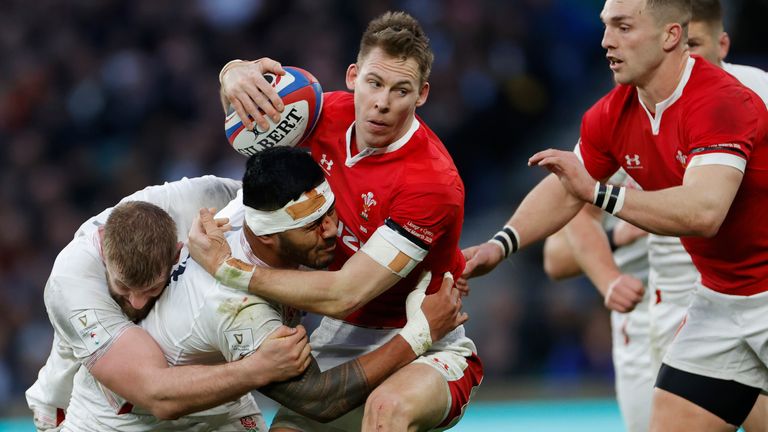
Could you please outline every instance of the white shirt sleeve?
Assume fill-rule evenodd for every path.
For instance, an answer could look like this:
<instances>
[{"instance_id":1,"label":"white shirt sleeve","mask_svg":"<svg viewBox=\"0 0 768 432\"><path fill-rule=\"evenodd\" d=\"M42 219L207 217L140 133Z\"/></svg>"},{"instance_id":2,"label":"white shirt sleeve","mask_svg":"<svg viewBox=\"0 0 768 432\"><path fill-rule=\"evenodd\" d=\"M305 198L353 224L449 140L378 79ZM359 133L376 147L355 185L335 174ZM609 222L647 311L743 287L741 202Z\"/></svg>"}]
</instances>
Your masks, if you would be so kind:
<instances>
[{"instance_id":1,"label":"white shirt sleeve","mask_svg":"<svg viewBox=\"0 0 768 432\"><path fill-rule=\"evenodd\" d=\"M259 297L231 289L217 283L206 301L206 309L202 317L201 326L211 344L218 349L228 362L234 361L251 354L257 349L268 336L283 324L283 316L279 307Z\"/></svg>"},{"instance_id":2,"label":"white shirt sleeve","mask_svg":"<svg viewBox=\"0 0 768 432\"><path fill-rule=\"evenodd\" d=\"M170 182L161 185L148 187L121 200L121 202L132 201L145 201L156 205L169 213L176 223L179 240L185 241L194 218L200 208L212 208L220 209L227 205L236 195L237 191L241 188L241 182L231 179L215 177L211 175L189 179L185 178L178 181Z\"/></svg>"},{"instance_id":3,"label":"white shirt sleeve","mask_svg":"<svg viewBox=\"0 0 768 432\"><path fill-rule=\"evenodd\" d=\"M72 350L72 355L87 367L91 367L121 333L134 324L126 318L121 309L110 296L106 285L105 270L97 249L91 242L90 238L84 236L73 241L58 256L46 286L44 296L46 306L52 326L62 342L69 345Z\"/></svg>"}]
</instances>

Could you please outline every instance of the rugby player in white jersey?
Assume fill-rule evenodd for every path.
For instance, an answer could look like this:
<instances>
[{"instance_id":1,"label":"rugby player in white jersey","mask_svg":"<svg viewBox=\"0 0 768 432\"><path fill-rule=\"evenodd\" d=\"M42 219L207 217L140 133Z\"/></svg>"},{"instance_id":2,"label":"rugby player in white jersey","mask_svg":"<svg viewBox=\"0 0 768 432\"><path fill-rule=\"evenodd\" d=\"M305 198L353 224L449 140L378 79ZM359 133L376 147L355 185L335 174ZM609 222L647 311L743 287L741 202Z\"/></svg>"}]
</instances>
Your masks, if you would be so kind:
<instances>
[{"instance_id":1,"label":"rugby player in white jersey","mask_svg":"<svg viewBox=\"0 0 768 432\"><path fill-rule=\"evenodd\" d=\"M250 157L244 178L242 200L237 199L222 212L241 212L245 223L228 233L227 240L235 257L256 266L286 268L323 268L333 259L338 229L334 206L334 196L320 168L303 149L276 147ZM297 310L225 287L186 255L179 269L172 274L170 283L147 316L140 324L161 346L169 363L173 365L216 363L235 360L251 354L272 333L284 324L296 325L302 316ZM460 292L452 288L452 278L447 277L437 295L427 297L422 307L423 292L417 292L409 298L409 322L402 331L376 350L321 373L313 359L304 374L294 379L262 387L260 391L293 410L320 421L332 420L364 402L371 390L391 373L413 361L437 340L466 320L466 314L460 313ZM102 392L93 380L84 380L77 383L64 430L104 430L137 431L181 429L188 430L265 430L263 420L238 406L228 405L173 421L163 421L143 413L117 412L110 407L109 395ZM89 388L84 391L77 391L80 384Z\"/></svg>"},{"instance_id":2,"label":"rugby player in white jersey","mask_svg":"<svg viewBox=\"0 0 768 432\"><path fill-rule=\"evenodd\" d=\"M651 301L647 310L650 314L650 324L645 338L650 344L650 374L655 378L667 349L684 319L698 280L700 276L679 238L648 234L648 262L650 267L648 285ZM724 31L722 21L722 11L719 0L692 0L692 17L688 31L688 43L690 52L701 56L710 62L723 68L756 93L768 104L768 73L750 66L736 65L724 62L730 46L730 39ZM600 280L619 285L623 284L617 276L621 271L612 259L606 242L598 238L604 234L588 218L580 216L569 224L568 228L574 253L581 258L580 263L594 283L599 284ZM748 432L768 430L768 407L765 397L760 396L755 407L743 425ZM628 394L631 399L638 400L637 406L642 406L638 399L647 395L639 391ZM628 430L647 430L647 424L641 428L632 428L628 421ZM637 418L637 411L632 411L631 417ZM617 364L617 387L620 368ZM589 250L589 254L579 254L584 250ZM627 420L626 410L622 409L622 413Z\"/></svg>"},{"instance_id":3,"label":"rugby player in white jersey","mask_svg":"<svg viewBox=\"0 0 768 432\"><path fill-rule=\"evenodd\" d=\"M149 187L123 199L121 203L140 201L156 205L123 212L134 221L121 230L128 243L123 247L132 258L122 262L111 255L120 247L104 247L105 234L103 228L113 209L109 208L84 223L57 258L45 288L45 303L54 331L54 340L51 353L37 380L26 393L28 403L33 412L37 430L57 429L65 418L75 375L78 370L89 371L106 391L113 391L161 418L174 418L233 400L251 389L277 379L285 379L302 372L304 363L295 359L304 349L306 338L298 331L286 327L282 331L287 338L269 341L259 352L244 361L216 367L181 367L169 368L161 350L150 336L133 322L144 317L153 303L157 288L164 286L178 257L178 242L186 239L193 218L199 207L222 207L233 198L240 187L240 181L206 176ZM146 288L129 296L119 292L125 285ZM127 277L142 280L135 286ZM108 276L114 289L107 288Z\"/></svg>"},{"instance_id":4,"label":"rugby player in white jersey","mask_svg":"<svg viewBox=\"0 0 768 432\"><path fill-rule=\"evenodd\" d=\"M611 311L612 353L615 375L616 396L627 432L647 431L650 419L652 391L656 374L651 367L649 332L649 293L646 289L649 269L647 239L644 231L610 215L603 216L596 208L587 208L593 218L592 226L581 230L572 224L546 239L544 247L544 269L551 279L560 280L583 273L589 278L604 298L604 303ZM579 236L590 229L605 230L613 255L611 262L605 264L591 257L594 249L590 243L582 241ZM639 188L622 168L608 180L610 184Z\"/></svg>"}]
</instances>

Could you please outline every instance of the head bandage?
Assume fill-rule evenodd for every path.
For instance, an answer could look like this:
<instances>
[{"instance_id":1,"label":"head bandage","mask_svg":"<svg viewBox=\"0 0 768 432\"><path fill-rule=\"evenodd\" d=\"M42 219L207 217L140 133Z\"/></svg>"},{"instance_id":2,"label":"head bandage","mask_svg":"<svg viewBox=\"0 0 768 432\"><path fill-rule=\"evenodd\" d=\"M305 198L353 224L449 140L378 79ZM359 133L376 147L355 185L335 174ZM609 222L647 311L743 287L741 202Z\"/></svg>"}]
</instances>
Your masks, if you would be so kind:
<instances>
[{"instance_id":1,"label":"head bandage","mask_svg":"<svg viewBox=\"0 0 768 432\"><path fill-rule=\"evenodd\" d=\"M297 199L289 202L281 208L273 211L262 211L245 206L245 223L256 235L267 235L302 227L315 221L327 213L334 202L334 195L328 183L324 180L320 185L309 191L304 193Z\"/></svg>"}]
</instances>

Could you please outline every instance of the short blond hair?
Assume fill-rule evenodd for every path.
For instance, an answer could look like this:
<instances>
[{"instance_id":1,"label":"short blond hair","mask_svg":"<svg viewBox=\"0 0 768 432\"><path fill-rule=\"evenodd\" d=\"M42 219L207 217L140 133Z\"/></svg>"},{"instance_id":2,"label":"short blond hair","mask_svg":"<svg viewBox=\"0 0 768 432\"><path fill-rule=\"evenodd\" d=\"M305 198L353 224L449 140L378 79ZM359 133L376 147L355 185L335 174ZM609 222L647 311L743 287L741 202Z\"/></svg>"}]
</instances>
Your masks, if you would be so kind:
<instances>
[{"instance_id":1,"label":"short blond hair","mask_svg":"<svg viewBox=\"0 0 768 432\"><path fill-rule=\"evenodd\" d=\"M692 16L692 7L691 0L646 0L647 9L652 12L657 21L662 24L675 23L679 23L686 31Z\"/></svg>"},{"instance_id":2,"label":"short blond hair","mask_svg":"<svg viewBox=\"0 0 768 432\"><path fill-rule=\"evenodd\" d=\"M113 209L104 227L102 246L105 260L120 272L126 285L144 287L148 286L162 276L168 274L176 259L177 251L177 243L176 224L167 212L153 204L141 201L133 201L120 204Z\"/></svg>"},{"instance_id":3,"label":"short blond hair","mask_svg":"<svg viewBox=\"0 0 768 432\"><path fill-rule=\"evenodd\" d=\"M404 12L399 11L395 12L390 11L381 15L370 22L361 39L357 60L359 65L374 48L380 48L390 56L405 60L411 58L417 62L420 74L420 84L424 84L428 79L431 72L434 55L429 45L429 39L416 19Z\"/></svg>"}]
</instances>

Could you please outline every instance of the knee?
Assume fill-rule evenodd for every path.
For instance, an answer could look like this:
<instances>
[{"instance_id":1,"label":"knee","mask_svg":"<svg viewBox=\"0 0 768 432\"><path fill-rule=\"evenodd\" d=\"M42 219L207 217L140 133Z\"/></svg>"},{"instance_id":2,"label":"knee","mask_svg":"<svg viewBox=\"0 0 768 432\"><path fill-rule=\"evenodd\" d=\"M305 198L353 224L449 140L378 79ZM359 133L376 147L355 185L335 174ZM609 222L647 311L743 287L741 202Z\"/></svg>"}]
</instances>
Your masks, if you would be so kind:
<instances>
[{"instance_id":1,"label":"knee","mask_svg":"<svg viewBox=\"0 0 768 432\"><path fill-rule=\"evenodd\" d=\"M384 391L375 390L368 398L366 402L365 413L375 413L376 417L382 420L387 419L397 419L402 420L411 418L408 405L401 396L395 393Z\"/></svg>"}]
</instances>

